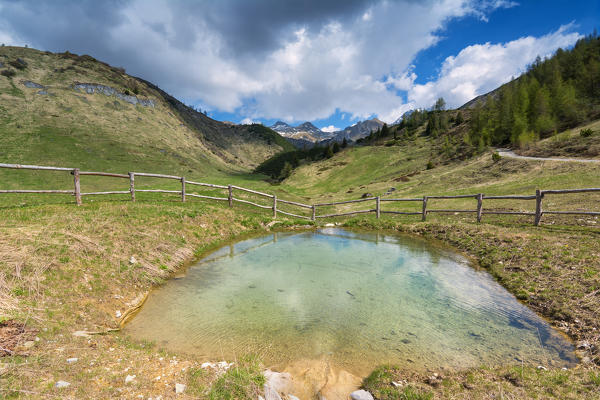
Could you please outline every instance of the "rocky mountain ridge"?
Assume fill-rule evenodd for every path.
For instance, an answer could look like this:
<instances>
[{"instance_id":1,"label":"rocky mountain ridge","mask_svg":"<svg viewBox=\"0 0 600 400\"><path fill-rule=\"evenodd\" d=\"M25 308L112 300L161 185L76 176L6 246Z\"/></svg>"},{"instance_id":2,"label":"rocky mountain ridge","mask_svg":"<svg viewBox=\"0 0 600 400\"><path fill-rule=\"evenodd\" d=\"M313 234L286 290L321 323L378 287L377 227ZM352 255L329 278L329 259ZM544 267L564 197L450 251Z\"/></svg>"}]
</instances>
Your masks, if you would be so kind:
<instances>
[{"instance_id":1,"label":"rocky mountain ridge","mask_svg":"<svg viewBox=\"0 0 600 400\"><path fill-rule=\"evenodd\" d=\"M296 126L292 126L282 121L278 121L269 128L273 130L287 139L297 147L304 147L321 143L340 142L345 139L349 141L354 141L367 136L372 132L381 128L384 123L376 118L358 122L339 131L331 132L324 132L308 121Z\"/></svg>"}]
</instances>

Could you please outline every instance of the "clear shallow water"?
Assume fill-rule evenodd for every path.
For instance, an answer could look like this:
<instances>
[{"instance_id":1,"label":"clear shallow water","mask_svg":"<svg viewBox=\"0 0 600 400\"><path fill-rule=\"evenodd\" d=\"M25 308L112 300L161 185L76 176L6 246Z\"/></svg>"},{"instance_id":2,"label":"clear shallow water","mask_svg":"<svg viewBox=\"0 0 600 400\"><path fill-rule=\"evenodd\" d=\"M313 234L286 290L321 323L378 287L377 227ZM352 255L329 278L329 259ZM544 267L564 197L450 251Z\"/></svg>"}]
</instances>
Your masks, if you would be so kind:
<instances>
[{"instance_id":1,"label":"clear shallow water","mask_svg":"<svg viewBox=\"0 0 600 400\"><path fill-rule=\"evenodd\" d=\"M316 232L277 233L223 247L188 269L184 277L172 280L152 293L138 315L127 325L126 330L134 337L154 341L160 346L176 351L200 354L210 360L229 359L251 352L260 354L269 365L281 368L298 360L311 359L326 359L338 367L357 374L365 374L377 364L392 363L415 369L466 367L501 363L570 366L577 362L572 345L493 280L487 273L473 269L463 257L419 239L335 229L322 229Z\"/></svg>"}]
</instances>

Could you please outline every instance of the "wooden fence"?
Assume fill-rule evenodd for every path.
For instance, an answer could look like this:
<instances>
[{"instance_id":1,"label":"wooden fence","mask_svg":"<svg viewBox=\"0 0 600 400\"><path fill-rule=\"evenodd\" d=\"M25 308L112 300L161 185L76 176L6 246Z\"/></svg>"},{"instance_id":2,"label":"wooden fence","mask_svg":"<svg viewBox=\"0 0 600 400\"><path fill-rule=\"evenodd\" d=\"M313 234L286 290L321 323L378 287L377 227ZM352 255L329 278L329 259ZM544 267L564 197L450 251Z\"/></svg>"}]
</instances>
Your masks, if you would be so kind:
<instances>
[{"instance_id":1,"label":"wooden fence","mask_svg":"<svg viewBox=\"0 0 600 400\"><path fill-rule=\"evenodd\" d=\"M379 196L344 201L325 203L319 203L310 205L297 202L279 199L274 195L233 185L220 185L190 181L182 176L135 172L129 172L125 174L83 171L77 168L68 168L0 163L0 168L54 171L65 171L73 175L73 190L0 190L0 194L16 193L45 194L66 194L75 196L76 205L81 205L83 196L126 194L131 196L131 201L136 201L136 192L166 193L180 195L183 202L189 197L228 202L229 207L233 207L235 201L260 208L272 210L274 218L279 213L285 215L314 221L318 218L327 218L360 214L374 213L378 219L383 214L420 215L422 221L426 221L427 215L431 213L469 213L476 214L477 222L481 222L483 214L500 214L534 216L534 225L539 226L543 214L600 216L600 212L576 210L559 211L543 210L543 200L546 195L573 194L596 192L600 192L600 188L591 188L556 190L536 190L535 195L503 195L487 196L482 193L450 196L426 196L415 198L383 198ZM81 192L81 176L87 175L129 179L129 190L123 191ZM535 200L535 211L511 211L487 209L483 209L483 200ZM181 190L145 189L135 189L136 177L146 177L176 180L181 183ZM433 209L427 207L432 199L465 199L472 198L476 201L476 209ZM317 215L317 207L334 206L374 201L374 208L337 213ZM421 203L421 211L395 211L382 209L382 202L416 202ZM204 195L188 192L187 185L226 190L226 197L220 197ZM234 197L234 190L252 194L270 199L271 205L262 205L243 198ZM302 215L285 211L278 208L279 203L310 210L310 216Z\"/></svg>"}]
</instances>

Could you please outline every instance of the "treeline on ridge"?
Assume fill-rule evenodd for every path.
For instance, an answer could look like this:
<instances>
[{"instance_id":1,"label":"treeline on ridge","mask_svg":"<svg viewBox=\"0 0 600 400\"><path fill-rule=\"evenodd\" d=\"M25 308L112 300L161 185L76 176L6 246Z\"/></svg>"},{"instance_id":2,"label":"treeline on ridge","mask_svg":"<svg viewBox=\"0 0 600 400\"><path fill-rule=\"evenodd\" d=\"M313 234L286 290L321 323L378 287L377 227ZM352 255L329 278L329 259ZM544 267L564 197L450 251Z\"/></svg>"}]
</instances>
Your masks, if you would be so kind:
<instances>
[{"instance_id":1,"label":"treeline on ridge","mask_svg":"<svg viewBox=\"0 0 600 400\"><path fill-rule=\"evenodd\" d=\"M342 144L335 142L326 146L316 145L310 148L299 149L292 151L284 152L277 154L260 164L254 171L260 173L270 176L275 181L279 182L285 179L292 173L293 169L304 163L330 158L336 153L347 146L347 141L344 137Z\"/></svg>"},{"instance_id":2,"label":"treeline on ridge","mask_svg":"<svg viewBox=\"0 0 600 400\"><path fill-rule=\"evenodd\" d=\"M572 49L568 50L559 49L552 57L542 60L538 57L523 75L503 86L494 93L488 95L486 101L477 105L471 114L469 134L466 139L469 143L480 150L492 145L504 145L509 144L522 147L534 141L551 136L565 129L571 128L585 121L597 118L600 114L600 36L596 32L578 41Z\"/></svg>"}]
</instances>

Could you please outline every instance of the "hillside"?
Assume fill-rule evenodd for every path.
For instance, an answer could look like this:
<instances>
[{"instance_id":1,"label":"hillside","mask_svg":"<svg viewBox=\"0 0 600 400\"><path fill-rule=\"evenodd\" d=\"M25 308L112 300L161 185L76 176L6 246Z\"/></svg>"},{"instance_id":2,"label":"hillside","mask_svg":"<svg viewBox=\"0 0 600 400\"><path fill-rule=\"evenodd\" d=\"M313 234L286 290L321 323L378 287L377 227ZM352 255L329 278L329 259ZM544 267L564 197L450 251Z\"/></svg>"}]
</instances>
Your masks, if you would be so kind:
<instances>
[{"instance_id":1,"label":"hillside","mask_svg":"<svg viewBox=\"0 0 600 400\"><path fill-rule=\"evenodd\" d=\"M10 163L75 166L83 168L123 172L134 165L140 170L175 173L202 176L247 171L274 154L294 148L276 133L264 127L228 125L214 120L192 109L149 82L127 75L123 69L113 67L88 56L79 56L69 53L55 54L32 49L6 46L0 48L0 161Z\"/></svg>"}]
</instances>

